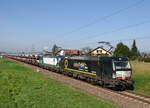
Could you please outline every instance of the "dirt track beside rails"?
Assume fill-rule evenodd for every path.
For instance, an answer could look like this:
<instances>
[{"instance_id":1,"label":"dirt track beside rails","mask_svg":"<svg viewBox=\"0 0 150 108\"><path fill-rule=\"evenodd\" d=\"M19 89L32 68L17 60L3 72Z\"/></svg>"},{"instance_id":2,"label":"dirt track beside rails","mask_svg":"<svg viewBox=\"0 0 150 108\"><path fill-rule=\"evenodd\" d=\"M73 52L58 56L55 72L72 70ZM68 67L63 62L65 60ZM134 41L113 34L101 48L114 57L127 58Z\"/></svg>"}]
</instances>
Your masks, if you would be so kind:
<instances>
[{"instance_id":1,"label":"dirt track beside rails","mask_svg":"<svg viewBox=\"0 0 150 108\"><path fill-rule=\"evenodd\" d=\"M64 75L49 71L50 70L47 70L40 68L39 67L28 64L22 63L24 62L18 62L20 63L27 67L28 67L35 70L36 71L41 72L41 73L50 77L57 80L62 82L77 89L81 90L102 100L107 101L109 103L115 104L116 105L122 108L150 108L150 104L144 102L130 97L125 96L113 91L99 87L100 86L95 86L88 83L84 82L80 80L75 79L67 76L64 76ZM15 61L17 60L12 60Z\"/></svg>"}]
</instances>

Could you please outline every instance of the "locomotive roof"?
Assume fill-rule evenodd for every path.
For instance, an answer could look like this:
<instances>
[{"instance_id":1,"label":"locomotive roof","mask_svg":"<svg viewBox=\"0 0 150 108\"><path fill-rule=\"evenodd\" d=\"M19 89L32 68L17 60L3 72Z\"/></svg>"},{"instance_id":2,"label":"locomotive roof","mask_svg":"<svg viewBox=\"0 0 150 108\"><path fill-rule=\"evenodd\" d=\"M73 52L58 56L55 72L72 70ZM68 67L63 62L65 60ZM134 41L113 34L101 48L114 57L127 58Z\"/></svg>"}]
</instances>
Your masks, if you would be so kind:
<instances>
[{"instance_id":1,"label":"locomotive roof","mask_svg":"<svg viewBox=\"0 0 150 108\"><path fill-rule=\"evenodd\" d=\"M113 56L111 57L102 57L99 59L103 60L107 60L120 61L128 61L127 57L121 56Z\"/></svg>"},{"instance_id":2,"label":"locomotive roof","mask_svg":"<svg viewBox=\"0 0 150 108\"><path fill-rule=\"evenodd\" d=\"M73 57L68 57L68 59L81 60L90 60L95 61L100 60L105 61L109 60L108 61L110 60L119 61L127 61L129 60L125 57L119 56L105 57L101 57L91 56L75 56Z\"/></svg>"},{"instance_id":3,"label":"locomotive roof","mask_svg":"<svg viewBox=\"0 0 150 108\"><path fill-rule=\"evenodd\" d=\"M90 56L72 56L74 57L69 57L69 59L80 60L99 60L99 58L98 57Z\"/></svg>"}]
</instances>

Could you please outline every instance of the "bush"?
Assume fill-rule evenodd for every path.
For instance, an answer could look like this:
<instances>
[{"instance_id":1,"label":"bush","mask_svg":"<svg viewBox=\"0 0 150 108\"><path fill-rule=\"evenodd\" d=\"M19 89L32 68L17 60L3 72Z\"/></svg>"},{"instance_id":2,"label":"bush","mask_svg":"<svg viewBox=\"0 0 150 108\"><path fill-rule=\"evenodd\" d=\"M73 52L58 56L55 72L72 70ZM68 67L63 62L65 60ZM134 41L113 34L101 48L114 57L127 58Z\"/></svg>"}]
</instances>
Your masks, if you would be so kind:
<instances>
[{"instance_id":1,"label":"bush","mask_svg":"<svg viewBox=\"0 0 150 108\"><path fill-rule=\"evenodd\" d=\"M144 62L150 62L150 58L146 58L145 57Z\"/></svg>"},{"instance_id":2,"label":"bush","mask_svg":"<svg viewBox=\"0 0 150 108\"><path fill-rule=\"evenodd\" d=\"M146 62L150 62L150 57L144 58L145 57L140 57L139 56L138 61Z\"/></svg>"},{"instance_id":3,"label":"bush","mask_svg":"<svg viewBox=\"0 0 150 108\"><path fill-rule=\"evenodd\" d=\"M135 56L132 56L128 59L133 60L137 60L139 58Z\"/></svg>"}]
</instances>

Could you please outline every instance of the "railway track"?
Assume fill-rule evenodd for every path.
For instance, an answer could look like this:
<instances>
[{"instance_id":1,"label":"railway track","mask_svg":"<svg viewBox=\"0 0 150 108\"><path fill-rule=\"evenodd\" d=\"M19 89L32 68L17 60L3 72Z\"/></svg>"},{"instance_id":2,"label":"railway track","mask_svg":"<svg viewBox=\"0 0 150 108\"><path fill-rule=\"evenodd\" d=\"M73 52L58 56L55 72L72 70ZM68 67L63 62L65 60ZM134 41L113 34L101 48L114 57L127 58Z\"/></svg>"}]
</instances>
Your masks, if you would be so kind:
<instances>
[{"instance_id":1,"label":"railway track","mask_svg":"<svg viewBox=\"0 0 150 108\"><path fill-rule=\"evenodd\" d=\"M150 108L150 96L145 95L143 94L137 93L133 91L115 91L108 89L97 86L94 86L88 83L85 83L85 81L83 81L71 78L58 73L49 71L50 70L43 69L39 67L35 66L31 64L29 64L15 60L13 60L25 65L26 66L35 70L39 69L40 72L53 78L60 81L65 83L75 88L79 89L88 93L94 96L103 100L119 106L122 108Z\"/></svg>"},{"instance_id":2,"label":"railway track","mask_svg":"<svg viewBox=\"0 0 150 108\"><path fill-rule=\"evenodd\" d=\"M121 91L123 92L118 92L119 94L130 97L131 98L141 101L145 103L150 104L150 96L139 93L138 93L134 91Z\"/></svg>"}]
</instances>

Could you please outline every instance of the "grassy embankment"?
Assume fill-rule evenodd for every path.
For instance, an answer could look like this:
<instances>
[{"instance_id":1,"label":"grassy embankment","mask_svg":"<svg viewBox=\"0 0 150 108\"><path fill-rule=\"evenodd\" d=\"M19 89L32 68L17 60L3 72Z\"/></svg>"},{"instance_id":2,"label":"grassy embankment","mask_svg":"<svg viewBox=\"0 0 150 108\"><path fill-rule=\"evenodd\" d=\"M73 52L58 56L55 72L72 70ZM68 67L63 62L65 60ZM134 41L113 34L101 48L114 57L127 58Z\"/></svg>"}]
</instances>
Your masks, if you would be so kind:
<instances>
[{"instance_id":1,"label":"grassy embankment","mask_svg":"<svg viewBox=\"0 0 150 108\"><path fill-rule=\"evenodd\" d=\"M137 62L133 62L132 60L131 65L132 63L133 72L133 76L132 77L135 81L135 91L142 93L144 93L150 95L150 63Z\"/></svg>"},{"instance_id":2,"label":"grassy embankment","mask_svg":"<svg viewBox=\"0 0 150 108\"><path fill-rule=\"evenodd\" d=\"M0 108L116 108L116 106L101 101L95 98L77 90L66 85L58 81L51 79L48 77L41 74L25 67L17 63L15 63L6 59L0 59Z\"/></svg>"}]
</instances>

